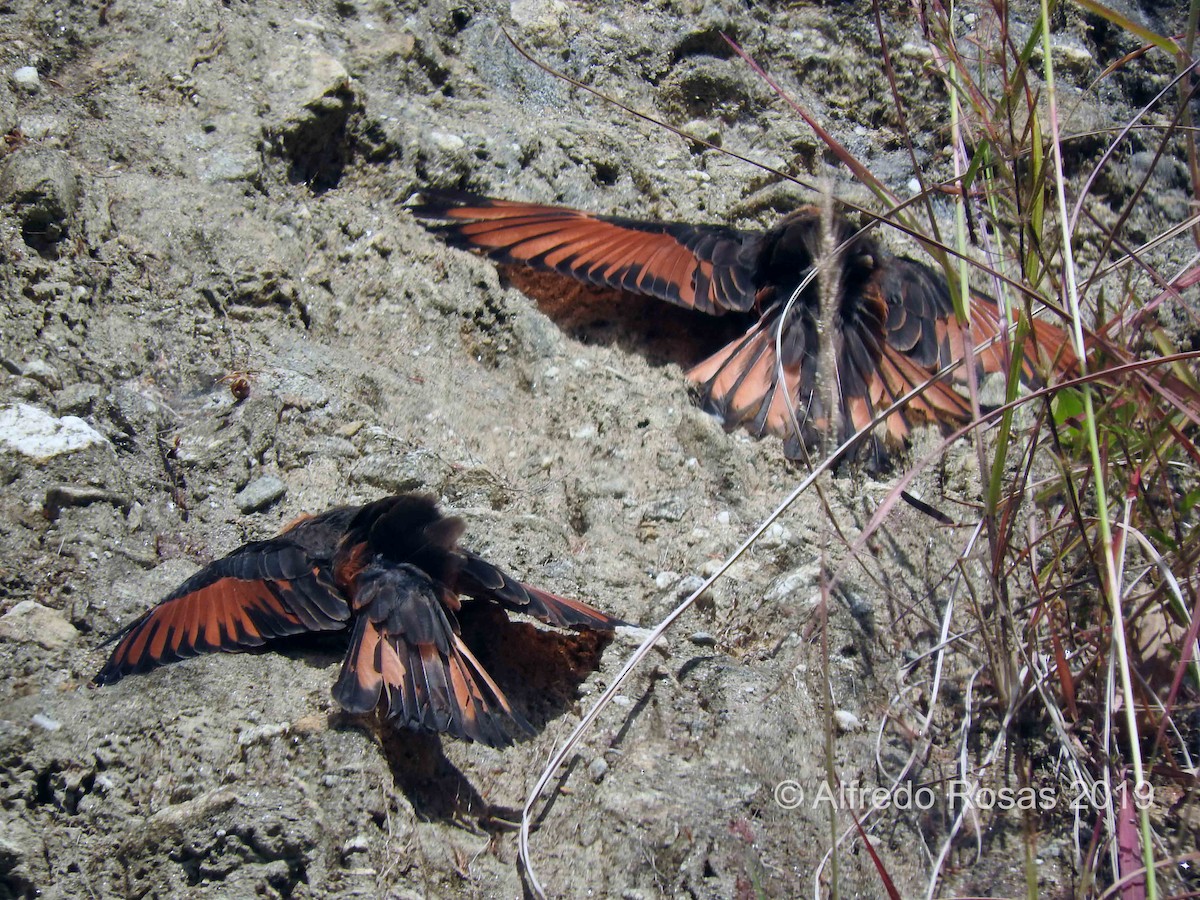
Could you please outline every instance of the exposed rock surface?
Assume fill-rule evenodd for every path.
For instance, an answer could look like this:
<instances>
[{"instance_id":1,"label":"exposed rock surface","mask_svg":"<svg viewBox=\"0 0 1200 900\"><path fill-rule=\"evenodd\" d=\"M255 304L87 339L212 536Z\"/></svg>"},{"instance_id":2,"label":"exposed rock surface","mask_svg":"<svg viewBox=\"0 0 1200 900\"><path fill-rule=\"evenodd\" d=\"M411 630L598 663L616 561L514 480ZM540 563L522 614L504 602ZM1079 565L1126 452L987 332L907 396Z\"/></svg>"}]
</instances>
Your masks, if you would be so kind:
<instances>
[{"instance_id":1,"label":"exposed rock surface","mask_svg":"<svg viewBox=\"0 0 1200 900\"><path fill-rule=\"evenodd\" d=\"M529 581L651 626L748 535L798 479L776 443L729 434L693 407L679 365L689 361L676 339L691 320L633 301L582 322L544 312L486 262L443 247L404 211L403 201L427 183L631 215L763 226L805 194L767 174L627 116L534 67L512 49L500 28L567 73L734 151L803 173L824 155L816 138L729 50L719 33L732 34L891 186L902 193L914 175L882 71L870 4L478 2L201 2L17 0L0 4L0 73L1 127L12 149L0 162L0 787L0 897L519 897L515 836L498 821L520 807L549 753L614 675L634 642L618 638L571 705L530 742L504 751L404 734L377 738L334 710L337 648L306 644L279 654L202 657L96 691L86 684L106 653L97 645L206 562L305 513L398 490L429 490L469 522L465 543ZM558 896L808 896L829 842L827 809L782 807L774 788L788 778L812 790L824 782L825 728L832 727L839 773L872 784L908 750L902 733L876 734L906 653L932 643L940 575L952 569L958 536L901 507L861 567L832 535L815 496L808 496L683 619L586 737L532 843L541 880ZM935 178L948 175L945 102L908 4L887 4L885 19L918 156ZM1088 22L1069 12L1057 39L1072 50L1061 88L1083 131L1103 130L1133 115L1121 82L1083 93L1104 67L1138 45L1096 46ZM872 836L903 896L924 893L929 851L945 834L945 814L896 816ZM832 481L828 496L844 534L861 529L889 485L849 471ZM987 859L988 890L1022 893L1019 832L1009 831ZM840 859L843 896L878 896L882 887L866 852L850 837ZM1149 236L1174 221L1184 190L1171 167L1136 225ZM968 461L921 477L921 494L976 500ZM830 602L827 664L815 636L821 564L837 569L848 591ZM496 647L488 665L508 685L536 676ZM1049 884L1071 880L1051 838L1040 850ZM1154 85L1140 85L1138 105L1174 74L1174 63L1149 56ZM869 193L839 171L837 193L869 204ZM1182 34L1184 18L1160 11L1159 32Z\"/></svg>"}]
</instances>

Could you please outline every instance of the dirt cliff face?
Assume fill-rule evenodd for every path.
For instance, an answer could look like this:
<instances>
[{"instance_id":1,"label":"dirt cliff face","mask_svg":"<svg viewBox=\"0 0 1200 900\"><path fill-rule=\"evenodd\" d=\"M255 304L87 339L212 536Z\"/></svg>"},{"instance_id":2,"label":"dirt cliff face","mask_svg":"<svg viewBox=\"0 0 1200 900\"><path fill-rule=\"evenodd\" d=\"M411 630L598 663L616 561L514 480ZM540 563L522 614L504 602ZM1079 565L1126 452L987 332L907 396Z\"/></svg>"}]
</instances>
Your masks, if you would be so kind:
<instances>
[{"instance_id":1,"label":"dirt cliff face","mask_svg":"<svg viewBox=\"0 0 1200 900\"><path fill-rule=\"evenodd\" d=\"M634 645L619 637L587 678L597 647L572 643L555 664L581 686L555 704L539 737L506 751L366 728L338 714L330 695L339 647L297 644L280 653L202 657L98 690L86 685L105 657L98 643L210 560L307 512L405 490L429 491L469 523L464 543L527 581L652 625L784 497L798 477L775 441L730 434L693 406L681 371L705 325L654 304L540 291L543 307L504 280L492 264L443 247L404 211L404 200L427 184L639 216L763 226L807 195L775 177L641 121L546 74L513 51L502 27L541 59L619 100L772 166L826 175L837 195L865 202L867 191L824 163L818 140L720 39L730 33L897 191L914 175L884 78L869 4L770 8L731 3L392 2L0 2L0 126L8 151L0 161L0 615L0 896L517 896L521 891L510 819L548 757ZM840 775L872 786L909 753L904 733L875 734L902 662L936 640L939 579L950 570L957 542L915 510L898 510L863 566L850 560L815 497L804 497L676 629L589 733L532 840L541 881L561 896L800 896L829 848L828 805L783 809L774 791L787 778L815 793L825 779L827 722ZM948 174L946 105L909 8L899 5L884 14L918 155L934 175ZM937 812L896 815L874 839L905 896L921 889L946 824ZM1085 22L1068 20L1057 40L1081 62L1063 77L1079 121L1104 128L1131 115L1120 91L1079 93L1121 47L1096 62ZM888 484L847 471L829 483L826 499L842 531L855 534ZM516 650L544 642L528 625L520 646L490 645L488 663L519 701L535 707L546 681ZM968 453L921 477L926 496L978 497ZM880 891L869 857L849 839L839 866L845 895ZM838 570L845 591L829 601L827 674L816 615L821 565ZM1176 219L1183 187L1172 180L1144 210L1147 234ZM986 877L998 891L1023 885L1004 838ZM1047 879L1070 861L1047 839Z\"/></svg>"}]
</instances>

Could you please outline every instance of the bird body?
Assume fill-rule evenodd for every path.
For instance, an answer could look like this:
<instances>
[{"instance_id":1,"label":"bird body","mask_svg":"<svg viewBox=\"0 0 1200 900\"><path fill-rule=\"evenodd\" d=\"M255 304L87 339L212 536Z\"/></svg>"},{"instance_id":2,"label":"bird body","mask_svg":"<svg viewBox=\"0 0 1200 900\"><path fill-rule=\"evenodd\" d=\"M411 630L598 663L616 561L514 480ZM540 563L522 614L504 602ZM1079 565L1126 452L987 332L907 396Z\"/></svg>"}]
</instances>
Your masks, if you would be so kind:
<instances>
[{"instance_id":1,"label":"bird body","mask_svg":"<svg viewBox=\"0 0 1200 900\"><path fill-rule=\"evenodd\" d=\"M432 190L412 210L452 246L476 250L502 263L527 265L591 284L651 296L710 315L744 315L751 324L745 333L688 370L704 408L720 417L727 429L743 427L756 436L772 434L782 437L788 457L798 457L836 422L840 441L865 430L876 415L913 391L912 398L886 418L886 434L892 444L904 442L914 422L927 421L950 427L968 421L972 410L947 369L965 356L964 336L956 322L945 277L916 260L893 255L841 216L832 217L831 235L823 234L821 211L811 206L797 210L766 231L596 215L572 209ZM983 371L1006 371L1009 351L1003 335L1009 324L994 299L976 294L969 334ZM823 398L819 384L821 285L811 275L827 246L837 246L832 345L834 390ZM1065 331L1037 320L1022 352L1021 374L1030 380L1053 364L1065 372L1075 365Z\"/></svg>"},{"instance_id":2,"label":"bird body","mask_svg":"<svg viewBox=\"0 0 1200 900\"><path fill-rule=\"evenodd\" d=\"M351 630L350 645L332 695L347 712L367 713L379 706L398 727L444 733L494 746L511 744L510 723L522 731L531 730L460 637L457 617L463 608L462 594L559 627L610 631L624 623L584 604L524 585L484 559L456 545L464 527L460 519L441 515L431 497L410 494L387 497L364 506L343 506L295 522L273 539L246 544L197 573L113 639L119 642L94 682L104 684L203 652L244 650L284 636L311 632Z\"/></svg>"}]
</instances>

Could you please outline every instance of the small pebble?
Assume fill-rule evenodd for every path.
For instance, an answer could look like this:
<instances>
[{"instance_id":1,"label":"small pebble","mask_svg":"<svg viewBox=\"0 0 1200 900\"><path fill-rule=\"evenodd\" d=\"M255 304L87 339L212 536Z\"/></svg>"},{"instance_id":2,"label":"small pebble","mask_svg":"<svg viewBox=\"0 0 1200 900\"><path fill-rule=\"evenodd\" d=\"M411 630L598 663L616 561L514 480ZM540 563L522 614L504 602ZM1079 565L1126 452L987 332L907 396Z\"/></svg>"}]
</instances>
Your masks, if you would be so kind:
<instances>
[{"instance_id":1,"label":"small pebble","mask_svg":"<svg viewBox=\"0 0 1200 900\"><path fill-rule=\"evenodd\" d=\"M779 549L785 546L791 541L792 535L789 529L777 522L769 526L763 535L759 538L758 545L761 548L767 550L774 550Z\"/></svg>"},{"instance_id":2,"label":"small pebble","mask_svg":"<svg viewBox=\"0 0 1200 900\"><path fill-rule=\"evenodd\" d=\"M655 584L658 589L663 590L669 587L678 581L680 577L678 573L670 571L664 571L659 573L655 578Z\"/></svg>"},{"instance_id":3,"label":"small pebble","mask_svg":"<svg viewBox=\"0 0 1200 900\"><path fill-rule=\"evenodd\" d=\"M816 564L808 564L785 574L777 579L768 589L763 599L769 603L776 603L785 601L796 602L798 596L810 594L814 585L818 584L820 577L820 567Z\"/></svg>"},{"instance_id":4,"label":"small pebble","mask_svg":"<svg viewBox=\"0 0 1200 900\"><path fill-rule=\"evenodd\" d=\"M609 765L603 757L597 757L590 763L588 768L589 776L594 783L598 783L603 779L609 768Z\"/></svg>"},{"instance_id":5,"label":"small pebble","mask_svg":"<svg viewBox=\"0 0 1200 900\"><path fill-rule=\"evenodd\" d=\"M246 729L238 736L238 745L247 746L262 741L268 741L289 732L292 725L288 722L262 724Z\"/></svg>"},{"instance_id":6,"label":"small pebble","mask_svg":"<svg viewBox=\"0 0 1200 900\"><path fill-rule=\"evenodd\" d=\"M697 631L688 638L694 645L706 647L715 646L717 642L715 636L705 631Z\"/></svg>"},{"instance_id":7,"label":"small pebble","mask_svg":"<svg viewBox=\"0 0 1200 900\"><path fill-rule=\"evenodd\" d=\"M17 69L11 73L10 79L13 85L18 88L32 93L37 91L40 87L40 79L37 70L32 66L24 66Z\"/></svg>"},{"instance_id":8,"label":"small pebble","mask_svg":"<svg viewBox=\"0 0 1200 900\"><path fill-rule=\"evenodd\" d=\"M283 497L286 493L287 488L285 483L278 477L271 475L265 475L253 481L234 497L234 502L242 513L249 513L263 510Z\"/></svg>"},{"instance_id":9,"label":"small pebble","mask_svg":"<svg viewBox=\"0 0 1200 900\"><path fill-rule=\"evenodd\" d=\"M31 718L32 724L49 732L53 732L58 730L63 726L60 722L49 717L41 713L36 713Z\"/></svg>"},{"instance_id":10,"label":"small pebble","mask_svg":"<svg viewBox=\"0 0 1200 900\"><path fill-rule=\"evenodd\" d=\"M48 363L43 360L31 360L21 364L22 375L37 381L51 390L58 391L62 386L61 379L56 370Z\"/></svg>"},{"instance_id":11,"label":"small pebble","mask_svg":"<svg viewBox=\"0 0 1200 900\"><path fill-rule=\"evenodd\" d=\"M36 644L48 650L60 649L73 643L79 636L77 629L58 611L44 606L32 600L21 600L0 618L0 638L20 643Z\"/></svg>"},{"instance_id":12,"label":"small pebble","mask_svg":"<svg viewBox=\"0 0 1200 900\"><path fill-rule=\"evenodd\" d=\"M682 520L688 509L686 501L680 497L672 496L647 504L643 519L650 521L676 522Z\"/></svg>"},{"instance_id":13,"label":"small pebble","mask_svg":"<svg viewBox=\"0 0 1200 900\"><path fill-rule=\"evenodd\" d=\"M863 728L862 723L855 714L847 710L838 709L834 713L834 719L840 731L847 733L859 731Z\"/></svg>"},{"instance_id":14,"label":"small pebble","mask_svg":"<svg viewBox=\"0 0 1200 900\"><path fill-rule=\"evenodd\" d=\"M463 149L466 145L464 139L454 134L436 130L430 132L429 137L436 147L446 152L456 152Z\"/></svg>"}]
</instances>

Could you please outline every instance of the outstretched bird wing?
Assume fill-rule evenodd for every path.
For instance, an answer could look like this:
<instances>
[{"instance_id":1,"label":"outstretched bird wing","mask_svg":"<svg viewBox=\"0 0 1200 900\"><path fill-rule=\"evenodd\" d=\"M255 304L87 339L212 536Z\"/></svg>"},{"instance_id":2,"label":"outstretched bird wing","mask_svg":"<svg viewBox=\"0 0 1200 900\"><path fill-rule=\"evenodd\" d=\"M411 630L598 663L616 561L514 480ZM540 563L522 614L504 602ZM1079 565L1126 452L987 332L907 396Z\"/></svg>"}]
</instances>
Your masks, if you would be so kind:
<instances>
[{"instance_id":1,"label":"outstretched bird wing","mask_svg":"<svg viewBox=\"0 0 1200 900\"><path fill-rule=\"evenodd\" d=\"M619 217L594 215L568 208L500 200L453 192L428 190L422 192L423 202L410 208L416 217L441 221L436 230L452 246L477 250L502 263L519 263L574 278L584 283L647 295L710 314L751 310L757 298L753 276L761 234L720 226L638 221Z\"/></svg>"},{"instance_id":2,"label":"outstretched bird wing","mask_svg":"<svg viewBox=\"0 0 1200 900\"><path fill-rule=\"evenodd\" d=\"M604 613L580 601L567 598L521 583L498 567L469 551L459 551L463 562L457 574L456 590L481 600L490 600L511 611L527 614L547 624L563 628L609 631L628 623Z\"/></svg>"},{"instance_id":3,"label":"outstretched bird wing","mask_svg":"<svg viewBox=\"0 0 1200 900\"><path fill-rule=\"evenodd\" d=\"M93 680L98 684L114 683L123 677L204 652L235 650L259 646L269 639L306 632L344 629L351 611L328 566L285 534L275 538L248 544L201 570L113 639L120 639L110 658Z\"/></svg>"}]
</instances>

